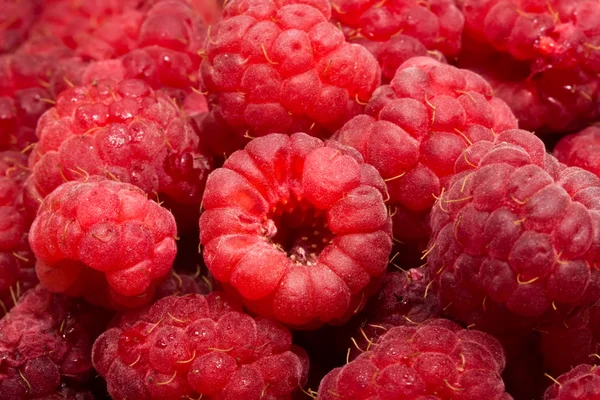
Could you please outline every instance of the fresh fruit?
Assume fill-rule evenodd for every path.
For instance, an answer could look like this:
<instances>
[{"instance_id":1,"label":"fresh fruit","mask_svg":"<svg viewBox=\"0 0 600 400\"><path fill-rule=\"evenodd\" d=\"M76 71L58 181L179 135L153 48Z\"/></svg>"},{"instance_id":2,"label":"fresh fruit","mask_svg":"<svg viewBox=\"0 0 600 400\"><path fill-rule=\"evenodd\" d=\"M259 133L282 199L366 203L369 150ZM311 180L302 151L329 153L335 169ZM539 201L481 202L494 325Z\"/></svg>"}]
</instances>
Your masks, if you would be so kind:
<instances>
[{"instance_id":1,"label":"fresh fruit","mask_svg":"<svg viewBox=\"0 0 600 400\"><path fill-rule=\"evenodd\" d=\"M413 327L407 326L395 327L391 329L356 359L344 366L333 370L323 379L319 388L319 400L327 400L348 399L357 400L377 398L383 400L438 400L451 399L474 400L505 400L512 399L506 392L500 375L505 365L505 357L500 343L492 337L482 332L464 329L449 320L433 319Z\"/></svg>"},{"instance_id":2,"label":"fresh fruit","mask_svg":"<svg viewBox=\"0 0 600 400\"><path fill-rule=\"evenodd\" d=\"M94 176L82 181L73 181L64 183L46 197L40 206L38 214L30 230L29 241L37 258L36 271L41 282L51 291L74 296L80 296L93 303L108 307L135 307L151 301L157 282L170 272L176 252L177 229L172 214L155 202L148 199L140 189L132 185Z\"/></svg>"},{"instance_id":3,"label":"fresh fruit","mask_svg":"<svg viewBox=\"0 0 600 400\"><path fill-rule=\"evenodd\" d=\"M537 1L509 0L464 0L462 8L465 16L465 37L476 44L466 54L468 66L497 79L496 94L509 104L519 119L521 128L543 132L561 132L579 128L600 117L600 82L597 77L600 70L600 29L597 21L600 16L600 2L588 0L559 0ZM498 63L498 58L504 58L506 62Z\"/></svg>"},{"instance_id":4,"label":"fresh fruit","mask_svg":"<svg viewBox=\"0 0 600 400\"><path fill-rule=\"evenodd\" d=\"M14 51L27 37L32 24L36 17L38 12L38 0L2 0L0 3L0 8L3 12L0 16L0 54L7 53Z\"/></svg>"},{"instance_id":5,"label":"fresh fruit","mask_svg":"<svg viewBox=\"0 0 600 400\"><path fill-rule=\"evenodd\" d=\"M93 375L91 352L93 341L104 328L108 320L106 313L79 300L69 299L64 296L52 293L39 286L25 294L17 305L0 321L0 369L0 399L7 400L48 399L83 400L94 399L88 392L76 390L88 382Z\"/></svg>"},{"instance_id":6,"label":"fresh fruit","mask_svg":"<svg viewBox=\"0 0 600 400\"><path fill-rule=\"evenodd\" d=\"M320 140L302 133L292 135L272 134L252 140L244 150L233 153L221 168L210 173L203 201L204 211L200 219L200 232L204 259L208 268L216 280L233 289L242 296L247 307L261 315L275 318L291 326L315 327L327 323L341 323L362 309L368 297L374 294L385 272L392 244L390 219L384 201L386 195L384 182L373 167L366 164L355 150L331 141L324 143Z\"/></svg>"},{"instance_id":7,"label":"fresh fruit","mask_svg":"<svg viewBox=\"0 0 600 400\"><path fill-rule=\"evenodd\" d=\"M413 0L392 0L388 1L372 0L363 1L347 0L332 0L333 18L340 22L344 33L348 41L360 44L368 49L377 59L381 65L383 78L389 82L394 76L396 70L402 63L412 57L431 55L438 58L452 58L458 55L461 45L461 38L464 22L463 15L456 5L455 0L434 0L425 2Z\"/></svg>"},{"instance_id":8,"label":"fresh fruit","mask_svg":"<svg viewBox=\"0 0 600 400\"><path fill-rule=\"evenodd\" d=\"M0 152L0 301L0 317L16 304L21 294L36 285L38 281L34 271L35 260L28 242L29 222L26 217L22 202L23 188L25 180L29 174L26 167L27 157L20 153L11 151Z\"/></svg>"},{"instance_id":9,"label":"fresh fruit","mask_svg":"<svg viewBox=\"0 0 600 400\"><path fill-rule=\"evenodd\" d=\"M432 210L431 221L433 233L427 254L427 265L440 286L441 307L466 324L473 324L480 329L495 331L503 330L516 331L519 325L526 326L544 321L563 320L565 311L592 304L600 297L600 272L593 266L598 262L600 241L600 214L597 210L600 179L585 170L565 167L545 152L543 143L531 133L519 130L509 130L496 135L495 142L481 141L468 148L457 161L453 179Z\"/></svg>"},{"instance_id":10,"label":"fresh fruit","mask_svg":"<svg viewBox=\"0 0 600 400\"><path fill-rule=\"evenodd\" d=\"M429 237L428 215L431 207L447 185L453 174L455 161L469 145L480 140L493 140L494 134L517 126L517 121L504 102L494 97L491 87L479 76L469 71L456 68L425 57L416 57L401 65L390 85L379 87L366 107L366 115L357 116L346 124L333 138L344 144L356 148L367 162L375 166L385 180L390 198L387 203L392 210L395 238L403 242L414 243Z\"/></svg>"},{"instance_id":11,"label":"fresh fruit","mask_svg":"<svg viewBox=\"0 0 600 400\"><path fill-rule=\"evenodd\" d=\"M299 389L306 378L308 367L308 358L303 350L292 345L291 334L286 328L272 320L259 317L255 319L243 313L239 305L227 299L224 294L216 292L206 296L195 294L181 297L171 296L158 301L145 311L124 315L118 325L108 330L95 341L93 352L94 367L107 381L109 394L115 399L171 399L203 397L226 400L290 399L291 393Z\"/></svg>"},{"instance_id":12,"label":"fresh fruit","mask_svg":"<svg viewBox=\"0 0 600 400\"><path fill-rule=\"evenodd\" d=\"M211 111L203 123L202 132L213 153L218 156L229 155L234 151L242 148L253 138L272 133L284 133L305 132L313 136L328 137L346 121L361 111L380 81L380 69L374 57L361 45L347 43L339 29L330 22L331 6L328 0L233 0L226 3L223 12L223 19L211 28L201 68L201 85L206 92Z\"/></svg>"},{"instance_id":13,"label":"fresh fruit","mask_svg":"<svg viewBox=\"0 0 600 400\"><path fill-rule=\"evenodd\" d=\"M550 377L555 383L549 388L548 388L544 395L544 400L595 400L600 398L600 370L595 366L586 364L582 364L575 367L570 371L555 379Z\"/></svg>"},{"instance_id":14,"label":"fresh fruit","mask_svg":"<svg viewBox=\"0 0 600 400\"><path fill-rule=\"evenodd\" d=\"M585 169L600 177L600 126L591 126L575 134L568 135L562 138L556 145L553 151L554 156L561 162L569 166L577 167Z\"/></svg>"},{"instance_id":15,"label":"fresh fruit","mask_svg":"<svg viewBox=\"0 0 600 400\"><path fill-rule=\"evenodd\" d=\"M204 156L194 127L170 98L162 92L155 92L141 80L126 80L118 82L104 79L85 86L76 86L62 92L57 99L55 107L44 113L37 126L37 135L40 140L30 157L29 164L34 169L26 185L26 205L30 214L34 214L42 200L64 181L70 181L97 175L137 186L150 196L166 201L176 213L191 208L195 213L200 202L207 174L211 167L210 159Z\"/></svg>"}]
</instances>

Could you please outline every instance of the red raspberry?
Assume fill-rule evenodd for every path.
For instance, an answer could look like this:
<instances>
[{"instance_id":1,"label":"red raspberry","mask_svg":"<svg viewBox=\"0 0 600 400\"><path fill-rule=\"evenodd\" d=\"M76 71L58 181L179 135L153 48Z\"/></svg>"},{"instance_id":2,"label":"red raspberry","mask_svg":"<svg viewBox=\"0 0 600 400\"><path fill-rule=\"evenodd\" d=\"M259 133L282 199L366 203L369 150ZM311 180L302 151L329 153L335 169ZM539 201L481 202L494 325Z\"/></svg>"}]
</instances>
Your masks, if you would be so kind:
<instances>
[{"instance_id":1,"label":"red raspberry","mask_svg":"<svg viewBox=\"0 0 600 400\"><path fill-rule=\"evenodd\" d=\"M85 384L92 376L92 367L91 352L93 341L105 327L108 319L105 312L80 301L51 293L39 286L23 296L19 302L0 322L0 396L2 400L60 399L71 400L86 400L94 398L88 393L69 388L69 386Z\"/></svg>"},{"instance_id":2,"label":"red raspberry","mask_svg":"<svg viewBox=\"0 0 600 400\"><path fill-rule=\"evenodd\" d=\"M192 398L204 397L223 400L259 399L290 399L290 395L304 383L308 369L308 359L304 350L292 345L291 332L271 319L254 318L242 312L241 307L229 301L221 293L214 293L206 296L190 295L182 297L171 296L158 301L148 310L125 315L117 327L108 330L95 341L92 355L95 368L107 381L109 394L116 399L134 398L142 400Z\"/></svg>"},{"instance_id":3,"label":"red raspberry","mask_svg":"<svg viewBox=\"0 0 600 400\"><path fill-rule=\"evenodd\" d=\"M260 315L272 317L292 326L313 326L344 321L363 307L367 298L375 292L386 269L391 248L391 222L384 203L385 184L372 166L365 164L356 151L332 141L326 143L302 133L291 135L273 134L251 141L244 150L233 153L221 168L210 174L203 200L204 211L200 219L200 235L206 265L217 281L233 288L243 297L246 305Z\"/></svg>"},{"instance_id":4,"label":"red raspberry","mask_svg":"<svg viewBox=\"0 0 600 400\"><path fill-rule=\"evenodd\" d=\"M349 41L361 44L371 51L381 65L383 78L388 81L392 80L398 67L405 61L414 56L424 56L431 54L438 58L457 56L460 50L464 18L454 0L434 0L425 2L416 0L392 0L388 1L374 0L361 1L353 0L332 0L333 17L341 23L346 37Z\"/></svg>"},{"instance_id":5,"label":"red raspberry","mask_svg":"<svg viewBox=\"0 0 600 400\"><path fill-rule=\"evenodd\" d=\"M195 274L183 271L176 272L175 270L172 270L170 275L157 287L155 297L157 300L168 296L182 296L188 294L208 294L212 292L213 287L213 283L211 278L201 274L200 267Z\"/></svg>"},{"instance_id":6,"label":"red raspberry","mask_svg":"<svg viewBox=\"0 0 600 400\"><path fill-rule=\"evenodd\" d=\"M234 0L227 3L224 9L224 19L212 27L207 43L205 58L201 65L201 80L212 108L203 130L214 153L221 156L242 148L252 138L275 132L289 134L301 131L316 136L327 137L351 117L361 111L380 81L380 68L371 54L360 45L346 43L340 30L328 21L331 15L331 6L327 0Z\"/></svg>"},{"instance_id":7,"label":"red raspberry","mask_svg":"<svg viewBox=\"0 0 600 400\"><path fill-rule=\"evenodd\" d=\"M500 85L496 93L514 109L522 128L549 131L562 131L575 128L600 116L600 82L597 77L600 70L600 29L597 22L600 17L600 3L592 0L559 0L537 1L507 0L465 0L463 7L466 22L465 34L469 40L482 43L482 47L509 55L514 61L524 65L527 73L518 80ZM480 57L487 69L492 70L497 66L492 62L486 61L486 57Z\"/></svg>"},{"instance_id":8,"label":"red raspberry","mask_svg":"<svg viewBox=\"0 0 600 400\"><path fill-rule=\"evenodd\" d=\"M497 135L495 143L483 141L473 144L457 161L454 176L447 191L441 196L431 213L432 235L426 263L440 284L441 307L460 320L486 330L516 330L519 323L526 326L539 318L557 320L563 317L562 311L591 304L600 297L600 271L593 267L600 258L600 215L597 211L597 194L600 189L600 179L585 170L560 166L552 156L546 155L543 143L530 132L509 130Z\"/></svg>"},{"instance_id":9,"label":"red raspberry","mask_svg":"<svg viewBox=\"0 0 600 400\"><path fill-rule=\"evenodd\" d=\"M14 51L27 37L31 26L35 19L38 9L38 5L36 0L0 0L0 10L2 10L0 17L0 54Z\"/></svg>"},{"instance_id":10,"label":"red raspberry","mask_svg":"<svg viewBox=\"0 0 600 400\"><path fill-rule=\"evenodd\" d=\"M389 198L388 204L393 208L394 236L404 242L412 242L429 236L428 216L435 199L447 185L453 173L454 163L468 145L479 140L493 140L494 133L516 127L518 123L504 102L492 96L492 89L482 78L471 72L440 63L430 58L418 57L405 62L398 70L390 85L380 86L366 108L366 115L357 116L346 124L334 137L343 144L356 148L368 162L376 167L386 181Z\"/></svg>"},{"instance_id":11,"label":"red raspberry","mask_svg":"<svg viewBox=\"0 0 600 400\"><path fill-rule=\"evenodd\" d=\"M554 380L555 383L544 393L544 400L597 400L600 396L600 369L595 366L585 364L581 364Z\"/></svg>"},{"instance_id":12,"label":"red raspberry","mask_svg":"<svg viewBox=\"0 0 600 400\"><path fill-rule=\"evenodd\" d=\"M482 332L462 329L459 325L447 320L433 319L416 326L404 326L392 328L373 345L372 349L363 353L353 361L343 367L334 369L323 379L319 388L319 400L351 399L428 400L458 399L467 400L505 400L512 399L505 391L500 375L505 365L504 353L499 342L492 337Z\"/></svg>"},{"instance_id":13,"label":"red raspberry","mask_svg":"<svg viewBox=\"0 0 600 400\"><path fill-rule=\"evenodd\" d=\"M105 306L135 306L151 300L156 282L170 271L176 252L175 242L177 234L174 218L168 211L146 197L144 193L133 185L108 180L98 177L91 177L85 182L75 181L64 183L44 199L30 231L29 241L37 258L36 271L41 282L51 291L82 297L93 303Z\"/></svg>"},{"instance_id":14,"label":"red raspberry","mask_svg":"<svg viewBox=\"0 0 600 400\"><path fill-rule=\"evenodd\" d=\"M201 152L198 137L193 127L172 100L162 92L155 92L143 82L138 80L127 80L118 82L106 80L81 87L72 87L59 95L55 107L47 111L41 118L37 127L37 135L40 140L29 160L33 172L26 185L26 205L30 213L36 211L40 201L63 182L93 175L102 175L112 179L134 184L150 195L166 200L176 213L190 207L195 213L200 202L210 162Z\"/></svg>"},{"instance_id":15,"label":"red raspberry","mask_svg":"<svg viewBox=\"0 0 600 400\"><path fill-rule=\"evenodd\" d=\"M37 284L37 279L34 268L35 260L28 243L28 230L29 222L26 218L22 200L23 184L29 174L25 166L28 158L19 152L0 152L0 306L5 313L16 303L20 295Z\"/></svg>"},{"instance_id":16,"label":"red raspberry","mask_svg":"<svg viewBox=\"0 0 600 400\"><path fill-rule=\"evenodd\" d=\"M577 133L563 137L556 145L553 152L554 156L561 162L569 166L577 167L585 169L600 177L600 126L591 126Z\"/></svg>"}]
</instances>

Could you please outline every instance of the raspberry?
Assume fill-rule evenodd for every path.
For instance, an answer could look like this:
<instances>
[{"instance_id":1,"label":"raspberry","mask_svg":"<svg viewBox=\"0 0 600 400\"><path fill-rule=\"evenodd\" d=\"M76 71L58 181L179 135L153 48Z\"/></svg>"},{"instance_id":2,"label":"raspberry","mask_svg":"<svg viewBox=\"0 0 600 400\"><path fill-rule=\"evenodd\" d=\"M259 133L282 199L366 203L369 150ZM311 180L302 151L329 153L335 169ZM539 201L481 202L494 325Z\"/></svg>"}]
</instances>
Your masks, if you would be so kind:
<instances>
[{"instance_id":1,"label":"raspberry","mask_svg":"<svg viewBox=\"0 0 600 400\"><path fill-rule=\"evenodd\" d=\"M394 236L402 242L414 242L429 236L428 216L435 199L447 185L453 173L454 162L468 145L479 140L493 140L494 133L515 127L518 123L504 102L492 96L492 89L482 78L471 72L440 63L430 58L418 57L405 62L398 70L390 85L384 85L377 90L366 108L366 115L357 116L346 124L333 138L344 144L356 148L367 162L375 166L387 183L387 190L390 197L387 203L393 208Z\"/></svg>"},{"instance_id":2,"label":"raspberry","mask_svg":"<svg viewBox=\"0 0 600 400\"><path fill-rule=\"evenodd\" d=\"M28 230L29 222L26 218L22 202L23 185L28 173L25 166L27 158L22 153L6 151L0 153L0 299L0 306L5 313L15 304L20 295L37 284L37 279L34 268L35 261L28 242Z\"/></svg>"},{"instance_id":3,"label":"raspberry","mask_svg":"<svg viewBox=\"0 0 600 400\"><path fill-rule=\"evenodd\" d=\"M0 3L0 8L2 11L2 15L0 15L0 54L14 51L25 39L28 36L29 30L38 12L37 1L33 0L2 0Z\"/></svg>"},{"instance_id":4,"label":"raspberry","mask_svg":"<svg viewBox=\"0 0 600 400\"><path fill-rule=\"evenodd\" d=\"M61 183L93 175L101 175L112 179L134 184L150 195L166 200L176 213L190 207L195 213L200 202L210 162L199 147L199 139L191 123L185 118L172 100L162 92L155 92L143 82L138 80L126 80L118 82L107 80L85 86L75 86L61 93L57 99L56 106L46 112L39 121L36 133L40 140L29 160L33 172L26 185L26 205L30 214L36 211L40 200L44 198Z\"/></svg>"},{"instance_id":5,"label":"raspberry","mask_svg":"<svg viewBox=\"0 0 600 400\"><path fill-rule=\"evenodd\" d=\"M507 400L512 398L506 394L500 375L505 365L505 357L500 343L492 337L482 332L462 329L459 325L447 320L433 319L416 326L404 326L392 328L375 343L370 350L366 351L354 360L343 367L334 369L323 379L319 388L319 399L325 400L344 399L353 399L438 400L446 399L483 400Z\"/></svg>"},{"instance_id":6,"label":"raspberry","mask_svg":"<svg viewBox=\"0 0 600 400\"><path fill-rule=\"evenodd\" d=\"M151 299L156 282L170 271L176 252L176 228L173 215L153 201L147 199L144 193L133 185L108 180L98 177L90 177L86 182L74 181L64 183L44 199L30 231L29 241L37 258L36 271L40 280L49 290L74 296L81 296L93 303L105 306L123 307L136 306Z\"/></svg>"},{"instance_id":7,"label":"raspberry","mask_svg":"<svg viewBox=\"0 0 600 400\"><path fill-rule=\"evenodd\" d=\"M169 296L180 296L188 294L208 294L212 291L213 283L210 277L207 277L201 274L200 268L199 267L196 273L192 273L171 271L171 274L157 287L155 297L157 299Z\"/></svg>"},{"instance_id":8,"label":"raspberry","mask_svg":"<svg viewBox=\"0 0 600 400\"><path fill-rule=\"evenodd\" d=\"M116 399L133 398L137 399L192 398L204 397L227 400L240 399L289 399L291 394L305 381L308 370L308 359L304 350L292 345L291 333L275 321L259 317L255 319L243 313L240 306L226 299L221 292L204 296L194 294L181 297L172 296L161 299L144 312L124 316L118 326L107 331L96 340L92 354L95 368L107 381L109 394Z\"/></svg>"},{"instance_id":9,"label":"raspberry","mask_svg":"<svg viewBox=\"0 0 600 400\"><path fill-rule=\"evenodd\" d=\"M556 145L553 152L554 156L561 162L569 166L583 168L600 177L600 126L591 126L577 133L563 137Z\"/></svg>"},{"instance_id":10,"label":"raspberry","mask_svg":"<svg viewBox=\"0 0 600 400\"><path fill-rule=\"evenodd\" d=\"M51 399L80 400L93 398L89 393L77 391L76 387L86 383L92 376L91 352L93 341L104 328L108 320L106 313L83 302L52 293L39 286L25 294L17 305L0 321L0 400Z\"/></svg>"},{"instance_id":11,"label":"raspberry","mask_svg":"<svg viewBox=\"0 0 600 400\"><path fill-rule=\"evenodd\" d=\"M582 364L575 367L570 371L557 378L552 386L548 388L544 395L544 400L595 400L600 398L600 370L595 366Z\"/></svg>"},{"instance_id":12,"label":"raspberry","mask_svg":"<svg viewBox=\"0 0 600 400\"><path fill-rule=\"evenodd\" d=\"M519 119L522 128L539 131L558 132L575 129L587 121L592 121L600 116L600 83L596 75L600 72L600 52L596 51L600 43L600 30L596 22L600 16L600 3L590 0L551 0L543 2L512 0L465 0L463 7L465 18L465 36L470 40L481 43L483 47L508 55L517 63L523 64L527 73L519 79L502 83L496 93L510 105ZM488 71L496 69L495 64L480 56L480 61Z\"/></svg>"},{"instance_id":13,"label":"raspberry","mask_svg":"<svg viewBox=\"0 0 600 400\"><path fill-rule=\"evenodd\" d=\"M386 269L391 248L391 222L384 203L385 184L372 166L365 164L356 151L332 141L326 143L302 133L292 135L272 134L252 140L244 150L233 153L221 168L210 174L203 200L204 211L200 219L200 235L206 265L216 280L236 290L250 309L264 316L273 317L291 326L315 327L322 324L343 322L363 307L366 299L375 292Z\"/></svg>"},{"instance_id":14,"label":"raspberry","mask_svg":"<svg viewBox=\"0 0 600 400\"><path fill-rule=\"evenodd\" d=\"M346 43L338 27L328 22L332 8L327 0L236 0L227 2L223 12L223 20L212 27L201 67L201 84L208 93L208 102L212 106L210 114L204 121L203 132L214 154L221 156L242 148L252 138L272 133L307 132L313 136L328 137L346 121L361 111L380 81L380 68L371 54L360 45Z\"/></svg>"},{"instance_id":15,"label":"raspberry","mask_svg":"<svg viewBox=\"0 0 600 400\"><path fill-rule=\"evenodd\" d=\"M447 57L452 58L458 55L461 47L461 38L464 22L464 17L453 0L436 0L425 2L413 0L394 0L382 2L378 0L359 1L349 0L332 0L333 17L341 23L346 37L349 41L361 44L371 51L380 63L384 79L390 82L400 64L412 57L432 54L439 58Z\"/></svg>"},{"instance_id":16,"label":"raspberry","mask_svg":"<svg viewBox=\"0 0 600 400\"><path fill-rule=\"evenodd\" d=\"M600 256L600 215L597 210L596 199L600 184L600 179L585 170L560 166L552 156L546 155L543 143L531 133L518 130L508 130L498 135L495 142L481 141L471 146L457 162L454 176L447 191L439 199L431 214L432 235L426 263L440 285L441 306L461 321L485 330L505 329L514 332L519 324L525 326L542 320L555 321L564 317L563 311L594 303L600 295L600 272L593 268Z\"/></svg>"}]
</instances>

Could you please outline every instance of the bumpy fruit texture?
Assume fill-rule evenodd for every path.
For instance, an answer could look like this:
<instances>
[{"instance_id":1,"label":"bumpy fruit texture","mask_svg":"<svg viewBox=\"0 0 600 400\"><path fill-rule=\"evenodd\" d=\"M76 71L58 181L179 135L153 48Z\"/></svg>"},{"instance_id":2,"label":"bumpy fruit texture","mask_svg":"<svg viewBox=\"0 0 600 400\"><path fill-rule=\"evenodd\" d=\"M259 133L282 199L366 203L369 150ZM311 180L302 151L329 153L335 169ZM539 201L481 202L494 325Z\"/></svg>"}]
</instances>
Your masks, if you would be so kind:
<instances>
[{"instance_id":1,"label":"bumpy fruit texture","mask_svg":"<svg viewBox=\"0 0 600 400\"><path fill-rule=\"evenodd\" d=\"M373 0L362 1L350 0L332 0L333 18L341 23L345 35L348 41L365 46L378 60L382 69L382 76L389 82L394 76L396 70L402 63L412 57L431 55L438 58L457 56L460 50L464 18L457 6L455 0L436 0L424 2L415 0L391 0L387 1Z\"/></svg>"},{"instance_id":2,"label":"bumpy fruit texture","mask_svg":"<svg viewBox=\"0 0 600 400\"><path fill-rule=\"evenodd\" d=\"M158 286L156 290L155 298L158 299L169 296L182 296L188 294L208 294L212 292L213 286L213 278L202 275L199 267L196 273L191 273L183 271L178 271L172 270L170 275L162 282Z\"/></svg>"},{"instance_id":3,"label":"bumpy fruit texture","mask_svg":"<svg viewBox=\"0 0 600 400\"><path fill-rule=\"evenodd\" d=\"M514 64L524 64L529 74L517 81L499 84L497 94L513 108L523 128L558 132L580 126L600 116L600 82L596 76L600 71L600 29L597 22L600 17L600 3L592 0L559 0L537 1L511 0L465 0L463 6L466 21L465 34L469 40L482 43L483 47L509 55L514 60ZM493 70L497 66L481 57L488 70Z\"/></svg>"},{"instance_id":4,"label":"bumpy fruit texture","mask_svg":"<svg viewBox=\"0 0 600 400\"><path fill-rule=\"evenodd\" d=\"M544 393L544 400L595 400L600 398L600 370L595 366L586 364L582 364L575 367L570 371L557 378L555 383Z\"/></svg>"},{"instance_id":5,"label":"bumpy fruit texture","mask_svg":"<svg viewBox=\"0 0 600 400\"><path fill-rule=\"evenodd\" d=\"M364 162L356 151L333 141L325 142L302 133L292 135L272 134L251 141L245 149L232 154L221 168L210 174L203 200L204 211L200 219L200 239L204 246L203 255L208 268L216 280L225 284L240 294L249 308L261 315L275 318L292 326L314 327L326 323L341 323L364 307L367 298L375 292L385 272L392 244L390 219L384 202L385 184L375 169Z\"/></svg>"},{"instance_id":6,"label":"bumpy fruit texture","mask_svg":"<svg viewBox=\"0 0 600 400\"><path fill-rule=\"evenodd\" d=\"M600 126L591 126L577 133L563 137L556 145L553 151L554 156L561 162L569 166L583 168L600 177Z\"/></svg>"},{"instance_id":7,"label":"bumpy fruit texture","mask_svg":"<svg viewBox=\"0 0 600 400\"><path fill-rule=\"evenodd\" d=\"M368 163L374 165L387 183L388 203L393 208L394 236L402 242L412 242L429 237L428 217L431 207L447 185L454 171L454 162L469 145L480 140L493 140L495 133L517 127L517 121L504 102L494 97L491 87L479 76L471 72L440 63L430 58L416 57L403 64L398 70L390 85L381 86L366 107L366 115L357 116L346 124L333 138L344 144L356 148Z\"/></svg>"},{"instance_id":8,"label":"bumpy fruit texture","mask_svg":"<svg viewBox=\"0 0 600 400\"><path fill-rule=\"evenodd\" d=\"M0 363L0 400L30 400L34 399L81 400L93 399L90 393L75 389L87 383L93 375L91 353L93 341L104 328L108 319L104 312L83 302L52 293L40 286L26 293L19 302L0 322L0 353L2 357Z\"/></svg>"},{"instance_id":9,"label":"bumpy fruit texture","mask_svg":"<svg viewBox=\"0 0 600 400\"><path fill-rule=\"evenodd\" d=\"M366 351L354 360L342 367L334 369L323 379L319 388L319 400L332 400L341 399L364 400L377 398L383 400L437 400L450 399L473 400L505 400L512 399L506 392L500 375L505 365L505 357L500 343L492 337L482 332L462 329L459 325L447 320L433 319L416 326L404 326L392 328Z\"/></svg>"},{"instance_id":10,"label":"bumpy fruit texture","mask_svg":"<svg viewBox=\"0 0 600 400\"><path fill-rule=\"evenodd\" d=\"M182 297L171 296L158 301L145 311L124 315L118 326L108 330L96 340L93 350L93 360L96 370L106 379L109 393L115 400L133 398L143 400L157 399L202 398L229 400L290 399L290 395L305 382L308 370L308 358L303 350L292 345L292 337L288 330L273 320L261 318L255 318L243 313L240 306L230 301L221 293L215 293L205 296L195 294Z\"/></svg>"},{"instance_id":11,"label":"bumpy fruit texture","mask_svg":"<svg viewBox=\"0 0 600 400\"><path fill-rule=\"evenodd\" d=\"M227 2L223 12L223 20L212 27L201 66L201 84L208 93L208 102L212 107L210 115L204 121L203 133L215 154L221 156L242 148L252 138L272 133L284 133L305 132L313 136L328 137L346 121L361 111L380 81L380 69L374 57L361 45L347 43L338 27L328 22L331 16L331 6L327 0L236 0Z\"/></svg>"},{"instance_id":12,"label":"bumpy fruit texture","mask_svg":"<svg viewBox=\"0 0 600 400\"><path fill-rule=\"evenodd\" d=\"M0 54L12 52L27 38L29 31L38 11L38 0L2 0L0 3L0 10L2 10L0 17Z\"/></svg>"},{"instance_id":13,"label":"bumpy fruit texture","mask_svg":"<svg viewBox=\"0 0 600 400\"><path fill-rule=\"evenodd\" d=\"M200 203L207 174L210 167L210 160L201 153L198 136L193 126L172 100L162 92L155 92L141 80L126 80L118 82L105 80L92 83L86 86L76 86L62 92L57 99L56 105L42 116L38 124L36 133L40 140L30 157L29 164L34 170L26 185L26 205L30 214L36 212L40 201L63 182L99 175L137 186L150 196L168 201L174 212L191 207L195 210Z\"/></svg>"},{"instance_id":14,"label":"bumpy fruit texture","mask_svg":"<svg viewBox=\"0 0 600 400\"><path fill-rule=\"evenodd\" d=\"M6 151L0 153L0 309L0 317L15 305L20 295L37 284L37 279L34 268L35 260L28 242L28 232L29 222L26 218L22 200L23 188L25 180L29 174L26 167L27 157L18 152Z\"/></svg>"},{"instance_id":15,"label":"bumpy fruit texture","mask_svg":"<svg viewBox=\"0 0 600 400\"><path fill-rule=\"evenodd\" d=\"M567 168L545 153L544 144L531 133L519 130L508 130L498 135L494 143L486 141L475 143L457 160L454 177L447 191L440 198L431 213L432 236L426 263L440 285L441 306L463 322L491 330L515 330L517 323L528 324L538 320L558 320L564 318L563 310L593 304L600 295L600 272L594 267L600 256L600 218L598 197L600 193L600 179L587 171L577 168Z\"/></svg>"},{"instance_id":16,"label":"bumpy fruit texture","mask_svg":"<svg viewBox=\"0 0 600 400\"><path fill-rule=\"evenodd\" d=\"M51 291L84 298L90 302L108 307L125 307L136 306L151 301L156 283L170 271L176 252L176 225L171 213L147 197L139 188L129 184L107 180L95 176L83 181L73 181L62 184L43 201L29 234L29 241L37 258L36 271L41 282Z\"/></svg>"}]
</instances>

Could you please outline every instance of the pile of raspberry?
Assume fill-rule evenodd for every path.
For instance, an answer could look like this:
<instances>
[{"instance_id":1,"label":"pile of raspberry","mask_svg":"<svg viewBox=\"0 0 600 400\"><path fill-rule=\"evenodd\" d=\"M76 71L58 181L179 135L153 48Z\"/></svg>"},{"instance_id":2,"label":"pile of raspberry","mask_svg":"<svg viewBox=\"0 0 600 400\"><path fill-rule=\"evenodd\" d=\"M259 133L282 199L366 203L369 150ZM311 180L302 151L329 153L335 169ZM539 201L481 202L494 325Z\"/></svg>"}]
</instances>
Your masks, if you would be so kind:
<instances>
[{"instance_id":1,"label":"pile of raspberry","mask_svg":"<svg viewBox=\"0 0 600 400\"><path fill-rule=\"evenodd\" d=\"M0 0L0 400L600 400L600 2L589 0Z\"/></svg>"}]
</instances>

